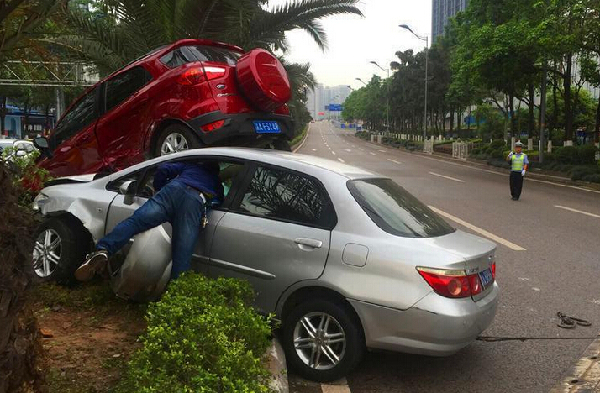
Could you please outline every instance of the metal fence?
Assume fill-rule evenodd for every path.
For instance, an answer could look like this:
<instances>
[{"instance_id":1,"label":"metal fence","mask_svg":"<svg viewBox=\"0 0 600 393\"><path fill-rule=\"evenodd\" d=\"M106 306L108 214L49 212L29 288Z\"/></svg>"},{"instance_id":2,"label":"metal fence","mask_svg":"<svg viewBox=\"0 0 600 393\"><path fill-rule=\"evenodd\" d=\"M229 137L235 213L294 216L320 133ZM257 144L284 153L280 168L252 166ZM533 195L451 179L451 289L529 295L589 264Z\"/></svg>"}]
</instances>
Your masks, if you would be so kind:
<instances>
[{"instance_id":1,"label":"metal fence","mask_svg":"<svg viewBox=\"0 0 600 393\"><path fill-rule=\"evenodd\" d=\"M452 152L453 158L457 158L463 160L467 160L471 150L473 149L473 143L467 142L454 142L452 145Z\"/></svg>"}]
</instances>

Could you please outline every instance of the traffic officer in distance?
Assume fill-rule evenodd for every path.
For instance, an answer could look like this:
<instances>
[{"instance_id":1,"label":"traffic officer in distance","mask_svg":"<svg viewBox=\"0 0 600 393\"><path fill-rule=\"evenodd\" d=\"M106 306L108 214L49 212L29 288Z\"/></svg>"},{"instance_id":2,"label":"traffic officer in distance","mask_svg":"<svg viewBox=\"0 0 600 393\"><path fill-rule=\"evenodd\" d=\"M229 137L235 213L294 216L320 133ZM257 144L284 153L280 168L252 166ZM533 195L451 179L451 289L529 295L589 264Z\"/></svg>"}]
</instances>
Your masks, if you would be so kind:
<instances>
[{"instance_id":1,"label":"traffic officer in distance","mask_svg":"<svg viewBox=\"0 0 600 393\"><path fill-rule=\"evenodd\" d=\"M519 200L522 190L524 177L529 167L529 161L527 155L522 152L523 145L519 140L515 145L515 151L510 153L507 159L511 165L510 182L510 188L513 202Z\"/></svg>"}]
</instances>

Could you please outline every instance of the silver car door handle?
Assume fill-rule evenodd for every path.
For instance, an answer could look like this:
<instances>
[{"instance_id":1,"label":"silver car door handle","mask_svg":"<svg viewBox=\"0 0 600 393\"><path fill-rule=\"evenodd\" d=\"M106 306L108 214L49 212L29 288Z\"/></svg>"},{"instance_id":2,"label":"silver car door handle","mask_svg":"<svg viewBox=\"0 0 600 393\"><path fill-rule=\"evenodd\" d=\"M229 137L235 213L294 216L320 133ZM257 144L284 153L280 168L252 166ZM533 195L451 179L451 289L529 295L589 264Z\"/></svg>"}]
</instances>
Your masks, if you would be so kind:
<instances>
[{"instance_id":1,"label":"silver car door handle","mask_svg":"<svg viewBox=\"0 0 600 393\"><path fill-rule=\"evenodd\" d=\"M295 242L300 248L307 247L313 249L317 249L322 247L323 243L324 242L315 239L305 238L298 238L294 240L296 241Z\"/></svg>"}]
</instances>

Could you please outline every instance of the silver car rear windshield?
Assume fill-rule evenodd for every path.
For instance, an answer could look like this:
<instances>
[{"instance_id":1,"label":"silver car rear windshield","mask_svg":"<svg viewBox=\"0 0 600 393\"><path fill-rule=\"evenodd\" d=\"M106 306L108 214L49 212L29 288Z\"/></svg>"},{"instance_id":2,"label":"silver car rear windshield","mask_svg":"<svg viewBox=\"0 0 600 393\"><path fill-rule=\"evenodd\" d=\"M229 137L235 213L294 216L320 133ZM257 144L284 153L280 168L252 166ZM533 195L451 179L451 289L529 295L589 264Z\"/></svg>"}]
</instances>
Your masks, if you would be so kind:
<instances>
[{"instance_id":1,"label":"silver car rear windshield","mask_svg":"<svg viewBox=\"0 0 600 393\"><path fill-rule=\"evenodd\" d=\"M439 216L400 186L391 180L392 179L367 179L350 181L346 184L354 198L375 224L383 230L397 236L411 238L426 238L442 236L456 231Z\"/></svg>"}]
</instances>

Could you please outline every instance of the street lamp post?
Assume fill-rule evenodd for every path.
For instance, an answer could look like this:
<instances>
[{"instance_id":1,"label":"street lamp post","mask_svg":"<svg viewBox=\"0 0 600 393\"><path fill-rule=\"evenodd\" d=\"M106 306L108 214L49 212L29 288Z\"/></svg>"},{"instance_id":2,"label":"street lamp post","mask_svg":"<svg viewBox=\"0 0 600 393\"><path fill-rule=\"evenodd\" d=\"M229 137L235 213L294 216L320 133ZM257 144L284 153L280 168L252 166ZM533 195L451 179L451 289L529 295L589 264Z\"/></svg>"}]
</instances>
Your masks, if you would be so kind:
<instances>
[{"instance_id":1,"label":"street lamp post","mask_svg":"<svg viewBox=\"0 0 600 393\"><path fill-rule=\"evenodd\" d=\"M354 79L358 81L359 81L365 85L366 86L367 86L367 82L366 84L362 79L357 77L357 78Z\"/></svg>"},{"instance_id":2,"label":"street lamp post","mask_svg":"<svg viewBox=\"0 0 600 393\"><path fill-rule=\"evenodd\" d=\"M427 128L427 110L428 88L428 55L429 37L427 36L422 37L422 36L417 35L407 24L403 24L398 26L412 33L416 37L421 40L425 41L426 45L425 50L426 61L425 68L425 86L424 109L424 113L423 134L424 142L426 138Z\"/></svg>"},{"instance_id":3,"label":"street lamp post","mask_svg":"<svg viewBox=\"0 0 600 393\"><path fill-rule=\"evenodd\" d=\"M390 127L389 116L389 109L390 89L390 80L389 82L390 74L390 69L385 69L379 65L376 61L371 61L370 63L376 66L382 70L383 71L387 72L387 78L388 78L387 83L387 87L386 108L386 114L387 130L389 131Z\"/></svg>"}]
</instances>

